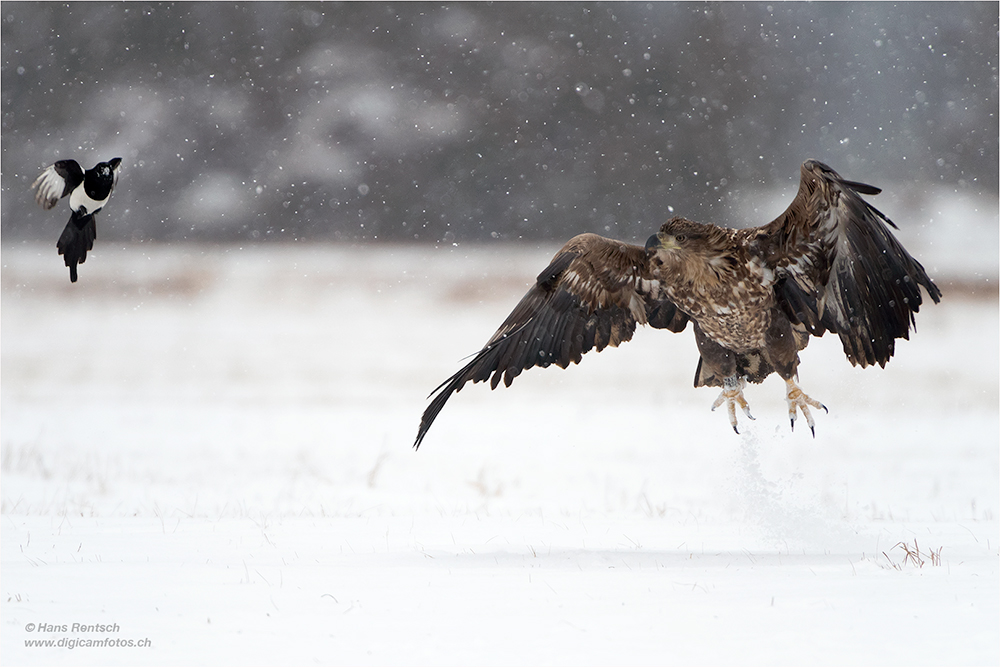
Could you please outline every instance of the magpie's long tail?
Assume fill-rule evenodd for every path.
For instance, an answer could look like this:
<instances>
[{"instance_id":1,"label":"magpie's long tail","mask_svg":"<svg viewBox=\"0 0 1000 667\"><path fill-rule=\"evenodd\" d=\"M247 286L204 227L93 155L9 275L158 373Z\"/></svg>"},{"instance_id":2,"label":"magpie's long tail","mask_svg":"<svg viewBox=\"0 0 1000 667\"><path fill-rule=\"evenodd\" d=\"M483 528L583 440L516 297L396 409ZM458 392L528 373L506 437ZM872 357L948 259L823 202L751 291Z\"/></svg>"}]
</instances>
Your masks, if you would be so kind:
<instances>
[{"instance_id":1,"label":"magpie's long tail","mask_svg":"<svg viewBox=\"0 0 1000 667\"><path fill-rule=\"evenodd\" d=\"M69 268L71 282L77 282L77 265L85 262L88 251L92 249L96 234L95 215L74 211L71 216L57 243L58 253L64 256L65 264Z\"/></svg>"}]
</instances>

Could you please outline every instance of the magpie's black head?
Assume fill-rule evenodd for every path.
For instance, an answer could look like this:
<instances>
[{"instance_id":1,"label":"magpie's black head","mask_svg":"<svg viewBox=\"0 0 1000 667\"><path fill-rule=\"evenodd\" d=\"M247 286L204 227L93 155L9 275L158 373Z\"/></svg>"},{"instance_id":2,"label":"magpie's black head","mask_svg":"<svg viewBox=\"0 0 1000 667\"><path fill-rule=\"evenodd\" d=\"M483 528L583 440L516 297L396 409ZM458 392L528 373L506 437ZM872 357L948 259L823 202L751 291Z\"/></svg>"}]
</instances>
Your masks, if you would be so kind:
<instances>
[{"instance_id":1,"label":"magpie's black head","mask_svg":"<svg viewBox=\"0 0 1000 667\"><path fill-rule=\"evenodd\" d=\"M88 179L92 173L103 187L113 187L117 180L117 172L120 167L122 159L117 157L105 162L100 162L87 172Z\"/></svg>"},{"instance_id":2,"label":"magpie's black head","mask_svg":"<svg viewBox=\"0 0 1000 667\"><path fill-rule=\"evenodd\" d=\"M119 169L122 159L119 157L115 157L108 161L98 163L92 170L102 177L110 177Z\"/></svg>"},{"instance_id":3,"label":"magpie's black head","mask_svg":"<svg viewBox=\"0 0 1000 667\"><path fill-rule=\"evenodd\" d=\"M70 205L73 210L78 210L79 206L84 206L88 212L95 213L99 211L110 195L117 183L121 159L116 157L106 162L99 162L91 169L86 171L83 183L83 191L91 201L84 201L83 196L71 196Z\"/></svg>"}]
</instances>

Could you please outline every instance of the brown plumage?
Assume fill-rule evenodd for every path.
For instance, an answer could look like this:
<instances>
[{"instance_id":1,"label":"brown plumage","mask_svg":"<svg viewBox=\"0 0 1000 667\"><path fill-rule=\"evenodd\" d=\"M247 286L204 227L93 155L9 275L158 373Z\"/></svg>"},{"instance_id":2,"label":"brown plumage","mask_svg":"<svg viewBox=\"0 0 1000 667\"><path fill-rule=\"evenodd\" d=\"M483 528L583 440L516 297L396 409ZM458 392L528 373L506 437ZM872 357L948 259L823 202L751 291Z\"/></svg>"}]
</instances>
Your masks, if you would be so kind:
<instances>
[{"instance_id":1,"label":"brown plumage","mask_svg":"<svg viewBox=\"0 0 1000 667\"><path fill-rule=\"evenodd\" d=\"M579 363L584 353L629 341L639 323L680 333L691 320L700 355L694 386L718 386L724 388L712 408L725 404L735 431L737 404L751 418L742 391L746 381L758 383L773 372L784 378L792 428L799 409L816 435L809 407L824 407L804 394L795 383L799 357L810 336L836 332L852 365L884 365L893 354L896 338L907 338L922 300L920 285L935 303L940 301L941 291L889 231L895 224L858 195L878 195L879 188L845 180L821 162L810 160L802 164L799 191L786 211L766 226L734 230L673 217L642 247L586 233L573 238L560 250L484 348L458 372L436 388L422 418L414 446L418 447L447 400L467 383L489 381L494 389L502 379L507 387L526 368Z\"/></svg>"}]
</instances>

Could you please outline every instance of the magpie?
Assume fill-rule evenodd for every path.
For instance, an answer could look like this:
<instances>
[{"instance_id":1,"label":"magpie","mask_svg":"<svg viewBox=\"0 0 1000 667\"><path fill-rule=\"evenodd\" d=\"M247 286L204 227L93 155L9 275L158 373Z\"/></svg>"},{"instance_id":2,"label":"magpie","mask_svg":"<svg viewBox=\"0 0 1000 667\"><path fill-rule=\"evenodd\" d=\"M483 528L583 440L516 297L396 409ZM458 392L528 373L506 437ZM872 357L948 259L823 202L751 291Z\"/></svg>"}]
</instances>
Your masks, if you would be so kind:
<instances>
[{"instance_id":1,"label":"magpie","mask_svg":"<svg viewBox=\"0 0 1000 667\"><path fill-rule=\"evenodd\" d=\"M106 205L117 182L121 159L117 157L105 162L101 162L85 172L75 160L60 160L45 169L34 182L31 187L36 190L35 201L46 210L52 209L59 199L68 195L72 215L57 242L58 253L64 256L65 264L69 268L71 282L77 282L77 264L85 263L87 251L91 250L96 236L95 216Z\"/></svg>"}]
</instances>

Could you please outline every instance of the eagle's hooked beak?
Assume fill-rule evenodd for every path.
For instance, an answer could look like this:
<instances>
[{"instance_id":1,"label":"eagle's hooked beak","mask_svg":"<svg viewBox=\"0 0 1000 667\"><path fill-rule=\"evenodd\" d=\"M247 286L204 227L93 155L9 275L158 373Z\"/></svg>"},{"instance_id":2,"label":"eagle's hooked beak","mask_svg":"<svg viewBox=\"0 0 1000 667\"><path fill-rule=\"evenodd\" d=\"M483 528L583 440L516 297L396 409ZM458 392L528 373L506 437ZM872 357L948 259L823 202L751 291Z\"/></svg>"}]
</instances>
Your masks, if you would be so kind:
<instances>
[{"instance_id":1,"label":"eagle's hooked beak","mask_svg":"<svg viewBox=\"0 0 1000 667\"><path fill-rule=\"evenodd\" d=\"M647 254L651 254L660 248L660 237L659 233L650 236L647 241L645 245L645 250Z\"/></svg>"},{"instance_id":2,"label":"eagle's hooked beak","mask_svg":"<svg viewBox=\"0 0 1000 667\"><path fill-rule=\"evenodd\" d=\"M673 236L659 232L650 236L645 245L646 254L652 254L659 250L675 250L679 248Z\"/></svg>"}]
</instances>

